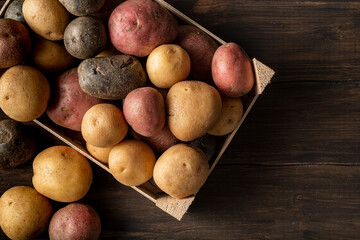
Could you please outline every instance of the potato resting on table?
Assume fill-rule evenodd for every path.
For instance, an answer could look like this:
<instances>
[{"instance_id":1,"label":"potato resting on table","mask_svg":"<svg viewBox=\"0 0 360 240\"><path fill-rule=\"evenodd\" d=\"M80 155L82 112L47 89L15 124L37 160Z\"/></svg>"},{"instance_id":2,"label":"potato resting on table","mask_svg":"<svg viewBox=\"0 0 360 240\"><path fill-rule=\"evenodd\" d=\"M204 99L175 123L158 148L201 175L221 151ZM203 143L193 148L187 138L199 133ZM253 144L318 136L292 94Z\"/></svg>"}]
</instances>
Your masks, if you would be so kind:
<instances>
[{"instance_id":1,"label":"potato resting on table","mask_svg":"<svg viewBox=\"0 0 360 240\"><path fill-rule=\"evenodd\" d=\"M51 203L48 199L36 191L34 188L26 186L17 186L11 188L4 192L0 199L0 223L2 231L11 239L18 239L22 240L33 239L35 238L45 231L48 226L53 210Z\"/></svg>"}]
</instances>

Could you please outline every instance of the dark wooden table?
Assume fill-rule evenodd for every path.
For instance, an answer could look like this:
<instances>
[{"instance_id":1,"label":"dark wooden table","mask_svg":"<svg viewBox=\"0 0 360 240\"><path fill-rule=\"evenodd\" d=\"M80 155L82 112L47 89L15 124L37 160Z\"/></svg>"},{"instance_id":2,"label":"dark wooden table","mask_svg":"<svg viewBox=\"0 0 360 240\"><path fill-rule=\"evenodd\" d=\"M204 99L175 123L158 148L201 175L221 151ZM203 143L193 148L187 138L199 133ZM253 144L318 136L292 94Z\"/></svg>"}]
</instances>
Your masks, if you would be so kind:
<instances>
[{"instance_id":1,"label":"dark wooden table","mask_svg":"<svg viewBox=\"0 0 360 240\"><path fill-rule=\"evenodd\" d=\"M89 193L81 202L90 204L99 212L102 222L101 239L294 239L360 239L360 1L322 1L254 0L169 0L170 3L226 41L233 41L243 46L251 57L255 57L275 70L276 74L271 83L260 97L229 147L181 222L174 219L157 208L154 204L131 189L123 186L101 169L93 165L94 181ZM15 185L31 185L31 162L19 168L0 172L0 193ZM44 144L39 149L58 143L46 133L38 136ZM48 239L44 233L39 239ZM7 238L1 233L0 239Z\"/></svg>"}]
</instances>

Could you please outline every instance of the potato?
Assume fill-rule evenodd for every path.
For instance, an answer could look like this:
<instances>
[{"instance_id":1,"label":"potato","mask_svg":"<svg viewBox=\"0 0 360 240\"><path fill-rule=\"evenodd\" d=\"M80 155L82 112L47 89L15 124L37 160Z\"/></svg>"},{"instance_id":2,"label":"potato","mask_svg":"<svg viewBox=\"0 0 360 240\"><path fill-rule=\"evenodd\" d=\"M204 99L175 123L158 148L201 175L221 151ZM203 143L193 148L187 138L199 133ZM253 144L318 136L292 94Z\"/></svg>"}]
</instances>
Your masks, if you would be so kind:
<instances>
[{"instance_id":1,"label":"potato","mask_svg":"<svg viewBox=\"0 0 360 240\"><path fill-rule=\"evenodd\" d=\"M210 82L212 78L211 67L213 55L218 47L218 44L208 35L198 28L194 26L190 25L183 25L179 27L179 33L176 39L175 38L175 43L181 46L189 54L190 58L191 66L191 70L189 79L199 80L203 81Z\"/></svg>"},{"instance_id":2,"label":"potato","mask_svg":"<svg viewBox=\"0 0 360 240\"><path fill-rule=\"evenodd\" d=\"M78 68L79 79L79 83L82 90L92 96L103 99L116 100L124 99L128 93L137 88L145 86L147 81L147 76L140 62L135 58L129 55L114 55L116 56L111 56L96 58L90 58L82 61Z\"/></svg>"},{"instance_id":3,"label":"potato","mask_svg":"<svg viewBox=\"0 0 360 240\"><path fill-rule=\"evenodd\" d=\"M241 98L231 98L226 96L222 96L222 106L221 115L218 121L208 132L209 134L217 136L223 136L232 132L238 125L242 117L243 113L243 104Z\"/></svg>"},{"instance_id":4,"label":"potato","mask_svg":"<svg viewBox=\"0 0 360 240\"><path fill-rule=\"evenodd\" d=\"M67 26L64 33L64 44L67 51L73 56L79 59L84 59L96 56L98 54L106 47L107 43L107 35L105 27L103 23L99 18L87 16L88 17L79 17L70 22Z\"/></svg>"},{"instance_id":5,"label":"potato","mask_svg":"<svg viewBox=\"0 0 360 240\"><path fill-rule=\"evenodd\" d=\"M0 169L14 168L30 160L35 152L35 140L29 129L26 128L26 126L14 120L9 119L5 119L0 122Z\"/></svg>"},{"instance_id":6,"label":"potato","mask_svg":"<svg viewBox=\"0 0 360 240\"><path fill-rule=\"evenodd\" d=\"M60 3L72 14L76 16L85 16L90 14L96 12L101 9L104 4L105 4L106 0L80 0L76 1L70 0L59 0Z\"/></svg>"},{"instance_id":7,"label":"potato","mask_svg":"<svg viewBox=\"0 0 360 240\"><path fill-rule=\"evenodd\" d=\"M4 16L4 18L7 18L15 20L23 24L26 24L22 11L22 7L24 0L13 0L9 5L6 10Z\"/></svg>"},{"instance_id":8,"label":"potato","mask_svg":"<svg viewBox=\"0 0 360 240\"><path fill-rule=\"evenodd\" d=\"M24 25L17 21L10 19L6 19L0 18L0 68L7 68L11 67L20 63L30 54L31 48L31 40L30 35L27 29Z\"/></svg>"},{"instance_id":9,"label":"potato","mask_svg":"<svg viewBox=\"0 0 360 240\"><path fill-rule=\"evenodd\" d=\"M126 122L133 128L133 130L142 135L148 137L154 136L156 134L164 127L165 121L165 105L164 100L160 92L155 89L151 87L145 87L141 88L138 88L130 92L126 97L123 103L123 111Z\"/></svg>"},{"instance_id":10,"label":"potato","mask_svg":"<svg viewBox=\"0 0 360 240\"><path fill-rule=\"evenodd\" d=\"M212 62L212 73L213 79L218 89L226 95L230 97L239 97L248 93L252 88L254 84L254 74L251 62L247 54L238 44L234 43L227 43L227 44L220 46L216 51L213 57Z\"/></svg>"},{"instance_id":11,"label":"potato","mask_svg":"<svg viewBox=\"0 0 360 240\"><path fill-rule=\"evenodd\" d=\"M91 167L87 159L75 150L67 146L53 146L42 151L36 156L33 162L33 174L32 183L37 191L50 199L61 202L72 202L77 201L85 196L91 186L93 175Z\"/></svg>"},{"instance_id":12,"label":"potato","mask_svg":"<svg viewBox=\"0 0 360 240\"><path fill-rule=\"evenodd\" d=\"M112 148L112 147L101 148L90 145L92 144L86 143L86 147L89 153L94 157L101 162L105 164L108 164L108 160L110 152Z\"/></svg>"},{"instance_id":13,"label":"potato","mask_svg":"<svg viewBox=\"0 0 360 240\"><path fill-rule=\"evenodd\" d=\"M132 0L130 1L126 1L115 8L109 18L108 22L109 36L112 43L120 52L133 55L140 57L148 56L153 49L161 44L170 43L175 39L178 33L178 26L175 19L167 10L157 3L151 0Z\"/></svg>"},{"instance_id":14,"label":"potato","mask_svg":"<svg viewBox=\"0 0 360 240\"><path fill-rule=\"evenodd\" d=\"M55 213L51 219L49 226L49 236L51 240L79 240L83 239L90 240L98 240L101 232L101 223L100 218L98 214L95 209L88 205L80 203L71 203L55 212Z\"/></svg>"},{"instance_id":15,"label":"potato","mask_svg":"<svg viewBox=\"0 0 360 240\"><path fill-rule=\"evenodd\" d=\"M32 55L32 61L38 69L44 72L56 72L63 71L69 68L74 62L74 58L68 53L63 44L64 43L47 40L37 35L33 48Z\"/></svg>"},{"instance_id":16,"label":"potato","mask_svg":"<svg viewBox=\"0 0 360 240\"><path fill-rule=\"evenodd\" d=\"M0 224L3 231L10 239L23 240L27 240L34 239L47 229L53 210L52 206L49 200L36 191L34 188L26 186L17 186L11 188L4 192L0 199Z\"/></svg>"},{"instance_id":17,"label":"potato","mask_svg":"<svg viewBox=\"0 0 360 240\"><path fill-rule=\"evenodd\" d=\"M23 4L23 13L25 20L28 25L33 31L41 36L46 39L55 41L63 39L65 29L67 25L70 21L70 15L66 9L60 4L58 0L25 0Z\"/></svg>"},{"instance_id":18,"label":"potato","mask_svg":"<svg viewBox=\"0 0 360 240\"><path fill-rule=\"evenodd\" d=\"M209 166L204 153L200 149L184 144L177 144L168 149L160 156L155 165L153 175L154 181L160 189L172 197L181 199L194 194L198 191L205 182L209 173Z\"/></svg>"},{"instance_id":19,"label":"potato","mask_svg":"<svg viewBox=\"0 0 360 240\"><path fill-rule=\"evenodd\" d=\"M149 137L142 136L131 129L130 131L132 135L135 139L143 141L150 146L153 151L156 152L163 152L172 146L178 143L179 143L179 141L172 133L169 128L167 124L158 132L158 133L153 136Z\"/></svg>"},{"instance_id":20,"label":"potato","mask_svg":"<svg viewBox=\"0 0 360 240\"><path fill-rule=\"evenodd\" d=\"M97 104L106 102L104 100L93 97L87 94L81 90L78 79L77 68L73 68L66 71L57 77L56 81L52 89L52 93L48 107L46 111L47 114L52 121L58 125L67 128L77 131L81 131L81 127L82 119L88 109Z\"/></svg>"},{"instance_id":21,"label":"potato","mask_svg":"<svg viewBox=\"0 0 360 240\"><path fill-rule=\"evenodd\" d=\"M49 84L45 76L39 71L33 67L22 65L17 65L7 70L2 76L0 80L0 107L6 115L15 120L24 122L33 120L41 116L46 110L50 95L50 89Z\"/></svg>"},{"instance_id":22,"label":"potato","mask_svg":"<svg viewBox=\"0 0 360 240\"><path fill-rule=\"evenodd\" d=\"M164 44L154 49L150 54L147 59L146 65L146 69L150 80L156 87L163 88L169 88L173 85L178 82L186 79L190 72L190 58L188 54L184 49L177 45L173 44Z\"/></svg>"},{"instance_id":23,"label":"potato","mask_svg":"<svg viewBox=\"0 0 360 240\"><path fill-rule=\"evenodd\" d=\"M103 103L102 104L98 104L90 108L85 114L82 121L81 130L82 135L85 141L91 145L96 147L103 148L110 147L115 145L124 139L126 135L128 130L128 126L126 122L120 109L111 104Z\"/></svg>"},{"instance_id":24,"label":"potato","mask_svg":"<svg viewBox=\"0 0 360 240\"><path fill-rule=\"evenodd\" d=\"M155 155L151 148L142 141L134 140L126 140L113 147L110 153L109 158L109 168L112 175L121 183L128 186L137 186L143 184L151 178L153 174L153 170L155 162Z\"/></svg>"},{"instance_id":25,"label":"potato","mask_svg":"<svg viewBox=\"0 0 360 240\"><path fill-rule=\"evenodd\" d=\"M217 90L213 87L204 82L196 81L183 81L177 83L171 87L167 95L166 102L168 117L168 124L171 131L179 140L186 142L191 141L204 135L218 120L220 116L222 103L221 102L221 98Z\"/></svg>"}]
</instances>

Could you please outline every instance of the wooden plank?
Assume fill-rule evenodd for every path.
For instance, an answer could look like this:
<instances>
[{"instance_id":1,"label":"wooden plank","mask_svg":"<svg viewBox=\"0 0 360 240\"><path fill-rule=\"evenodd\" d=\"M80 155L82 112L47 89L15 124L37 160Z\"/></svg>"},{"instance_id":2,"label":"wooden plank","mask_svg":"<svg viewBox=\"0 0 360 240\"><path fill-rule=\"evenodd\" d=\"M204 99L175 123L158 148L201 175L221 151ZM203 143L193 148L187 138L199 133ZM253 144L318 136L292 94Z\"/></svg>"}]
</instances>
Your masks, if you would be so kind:
<instances>
[{"instance_id":1,"label":"wooden plank","mask_svg":"<svg viewBox=\"0 0 360 240\"><path fill-rule=\"evenodd\" d=\"M336 164L359 165L360 135L360 82L343 84L339 83L308 83L270 84L264 93L259 97L257 102L225 153L219 164L253 164L276 165L299 164Z\"/></svg>"},{"instance_id":2,"label":"wooden plank","mask_svg":"<svg viewBox=\"0 0 360 240\"><path fill-rule=\"evenodd\" d=\"M127 187L115 184L115 180L106 174L98 168L94 168L94 182L87 196L81 201L92 205L98 210L102 219L102 232L101 239L204 239L212 240L225 239L231 240L244 239L355 239L360 236L360 166L309 166L305 165L295 166L236 166L218 166L209 178L207 184L201 189L189 211L180 223L174 219L158 209L149 201ZM19 170L19 174L6 172L5 177L0 171L0 175L16 182L27 184L32 172L25 171L26 178ZM55 207L59 208L65 204L56 203ZM39 239L47 239L46 233ZM1 239L8 239L0 234Z\"/></svg>"}]
</instances>

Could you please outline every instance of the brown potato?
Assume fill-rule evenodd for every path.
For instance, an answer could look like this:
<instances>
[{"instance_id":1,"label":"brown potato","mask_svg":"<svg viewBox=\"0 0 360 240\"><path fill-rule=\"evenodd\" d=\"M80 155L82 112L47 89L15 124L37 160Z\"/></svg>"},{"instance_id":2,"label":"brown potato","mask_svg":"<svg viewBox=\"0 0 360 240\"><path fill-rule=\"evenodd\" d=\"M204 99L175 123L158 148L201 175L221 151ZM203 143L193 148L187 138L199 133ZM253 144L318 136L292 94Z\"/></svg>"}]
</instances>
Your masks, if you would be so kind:
<instances>
[{"instance_id":1,"label":"brown potato","mask_svg":"<svg viewBox=\"0 0 360 240\"><path fill-rule=\"evenodd\" d=\"M89 153L98 160L103 163L108 164L108 160L110 152L112 148L112 147L101 148L90 145L92 144L86 143L86 147Z\"/></svg>"},{"instance_id":2,"label":"brown potato","mask_svg":"<svg viewBox=\"0 0 360 240\"><path fill-rule=\"evenodd\" d=\"M0 80L0 106L6 115L15 120L24 122L27 121L31 121L41 116L46 110L50 95L50 86L45 76L39 71L33 67L22 65L17 65L7 70L2 76Z\"/></svg>"},{"instance_id":3,"label":"brown potato","mask_svg":"<svg viewBox=\"0 0 360 240\"><path fill-rule=\"evenodd\" d=\"M128 126L126 122L120 109L115 106L111 104L104 103L102 104L98 104L90 108L85 114L82 121L81 127L81 131L82 135L86 142L96 147L104 148L113 146L123 140L126 135L128 130Z\"/></svg>"},{"instance_id":4,"label":"brown potato","mask_svg":"<svg viewBox=\"0 0 360 240\"><path fill-rule=\"evenodd\" d=\"M255 82L254 77L254 73L252 65L250 60L247 54L238 44L234 43L227 43L227 44L220 46L216 51L213 57L212 62L212 76L215 83L218 89L226 95L230 97L239 97L244 95L248 93L252 88Z\"/></svg>"},{"instance_id":5,"label":"brown potato","mask_svg":"<svg viewBox=\"0 0 360 240\"><path fill-rule=\"evenodd\" d=\"M11 67L23 61L30 54L31 46L31 40L30 35L27 29L24 25L19 22L12 19L6 19L0 18L0 68L6 68Z\"/></svg>"},{"instance_id":6,"label":"brown potato","mask_svg":"<svg viewBox=\"0 0 360 240\"><path fill-rule=\"evenodd\" d=\"M200 149L184 144L177 144L168 149L160 156L155 165L153 175L154 180L158 187L166 193L175 198L184 198L194 194L198 191L205 182L209 173L209 166L205 154Z\"/></svg>"},{"instance_id":7,"label":"brown potato","mask_svg":"<svg viewBox=\"0 0 360 240\"><path fill-rule=\"evenodd\" d=\"M217 90L213 87L204 82L196 81L183 81L177 83L171 87L167 95L166 102L168 117L168 124L171 131L175 136L182 141L191 141L204 135L218 120L220 116L222 103L221 102L221 98Z\"/></svg>"},{"instance_id":8,"label":"brown potato","mask_svg":"<svg viewBox=\"0 0 360 240\"><path fill-rule=\"evenodd\" d=\"M46 39L51 40L62 40L64 35L65 28L70 21L70 15L68 11L62 6L58 0L25 0L22 7L24 17L26 22L33 31L41 36Z\"/></svg>"},{"instance_id":9,"label":"brown potato","mask_svg":"<svg viewBox=\"0 0 360 240\"><path fill-rule=\"evenodd\" d=\"M238 125L242 117L243 113L243 104L241 98L231 98L226 96L222 96L222 108L220 117L216 124L208 131L209 134L217 136L222 136L231 133Z\"/></svg>"},{"instance_id":10,"label":"brown potato","mask_svg":"<svg viewBox=\"0 0 360 240\"><path fill-rule=\"evenodd\" d=\"M66 50L63 44L64 43L47 40L37 35L33 48L32 55L32 60L38 69L45 72L56 72L65 70L70 67L74 63L74 59Z\"/></svg>"},{"instance_id":11,"label":"brown potato","mask_svg":"<svg viewBox=\"0 0 360 240\"><path fill-rule=\"evenodd\" d=\"M177 45L173 44L163 44L154 49L150 54L147 59L146 66L147 73L150 80L156 87L161 88L169 88L173 85L178 82L186 79L190 72L190 58L187 52L181 47Z\"/></svg>"},{"instance_id":12,"label":"brown potato","mask_svg":"<svg viewBox=\"0 0 360 240\"><path fill-rule=\"evenodd\" d=\"M87 159L77 151L67 146L53 146L42 151L36 156L33 162L33 176L32 181L36 190L45 196L53 200L61 202L72 202L77 201L84 197L88 191L91 185L93 176L92 169Z\"/></svg>"},{"instance_id":13,"label":"brown potato","mask_svg":"<svg viewBox=\"0 0 360 240\"><path fill-rule=\"evenodd\" d=\"M115 178L121 183L128 186L137 186L142 184L149 180L152 176L155 162L155 157L154 153L151 148L142 141L134 140L126 140L113 147L110 153L109 158L109 165L110 171Z\"/></svg>"},{"instance_id":14,"label":"brown potato","mask_svg":"<svg viewBox=\"0 0 360 240\"><path fill-rule=\"evenodd\" d=\"M42 233L48 226L53 210L51 203L48 199L36 191L34 188L26 186L17 186L12 188L11 188L4 192L0 199L0 222L1 228L6 235L11 239L25 240L30 239L34 239Z\"/></svg>"}]
</instances>

